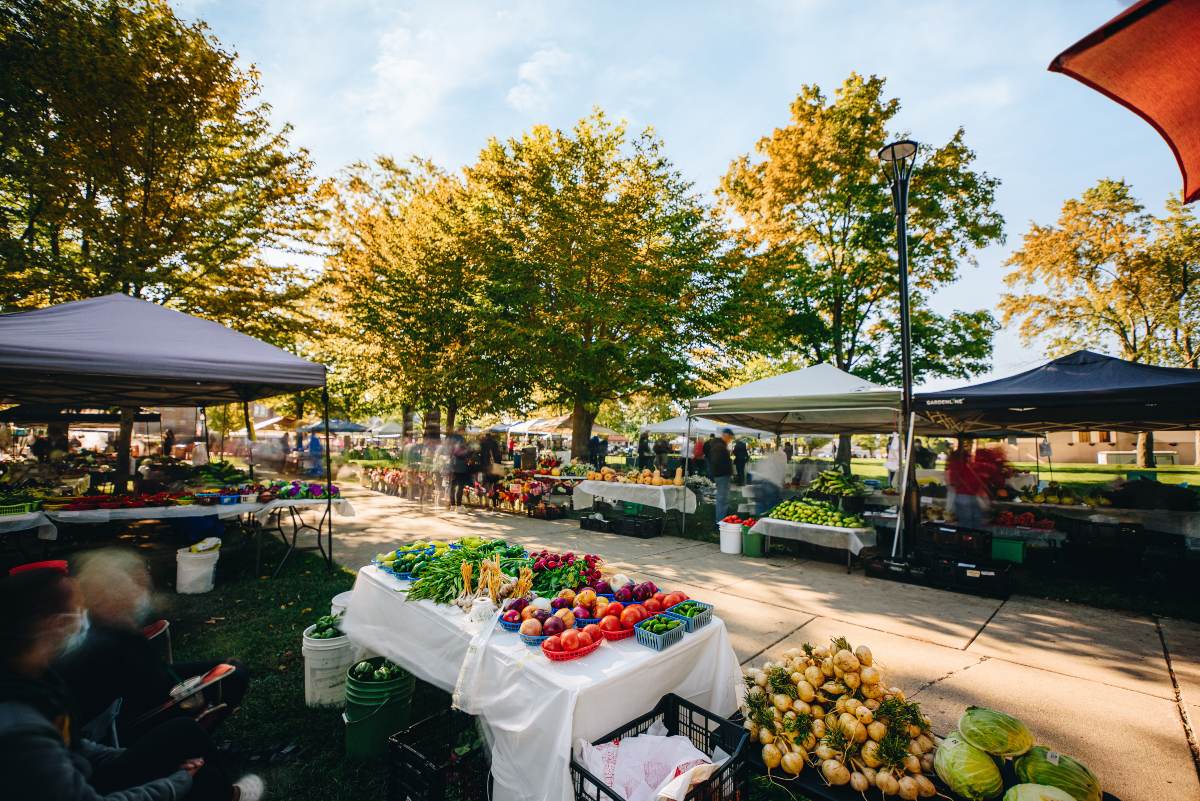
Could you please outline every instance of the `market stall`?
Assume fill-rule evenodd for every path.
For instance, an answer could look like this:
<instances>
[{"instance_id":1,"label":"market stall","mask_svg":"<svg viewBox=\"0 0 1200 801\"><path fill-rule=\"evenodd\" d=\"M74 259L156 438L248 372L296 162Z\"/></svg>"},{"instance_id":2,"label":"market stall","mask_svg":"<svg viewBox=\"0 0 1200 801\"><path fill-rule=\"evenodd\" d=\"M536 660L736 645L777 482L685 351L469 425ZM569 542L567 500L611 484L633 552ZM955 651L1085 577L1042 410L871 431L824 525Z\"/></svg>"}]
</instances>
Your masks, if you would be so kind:
<instances>
[{"instance_id":1,"label":"market stall","mask_svg":"<svg viewBox=\"0 0 1200 801\"><path fill-rule=\"evenodd\" d=\"M546 635L532 604L503 602L508 614L521 618L521 632L507 630L497 619L497 606L480 594L466 612L456 603L443 602L464 583L442 592L421 585L455 576L457 563L470 561L464 554L493 544L460 542L449 548L443 543L418 550L420 561L408 568L424 572L413 583L396 572L399 563L391 559L360 569L342 628L357 645L384 656L424 680L452 693L456 707L483 720L489 735L495 800L574 798L569 763L577 739L594 740L651 710L665 693L673 693L726 717L735 710L738 696L738 665L724 622L709 609L703 624L695 620L685 632L681 618L668 647L645 647L640 636L615 636L655 619L629 605L629 629L614 621L611 632L569 661L557 661L545 652L549 640L567 642L567 631L580 638L589 630L570 614L570 603L540 620L556 620L560 634ZM531 554L524 558L522 549L501 543L494 559L507 570L534 570L545 597L566 598L558 586L582 583L588 572L572 580L556 562L561 555ZM595 604L593 614L603 615L600 597L589 587L611 588L594 581L569 595L571 602ZM578 564L595 571L597 557L579 557ZM437 575L441 559L458 560ZM660 603L646 591L645 606Z\"/></svg>"},{"instance_id":2,"label":"market stall","mask_svg":"<svg viewBox=\"0 0 1200 801\"><path fill-rule=\"evenodd\" d=\"M0 402L66 407L103 405L123 408L121 445L117 466L118 482L131 475L128 438L138 406L200 406L234 403L245 405L254 400L325 385L325 367L214 323L119 293L35 310L0 315ZM332 494L326 477L327 542L322 549L332 565ZM324 388L325 416L328 420L328 394Z\"/></svg>"},{"instance_id":3,"label":"market stall","mask_svg":"<svg viewBox=\"0 0 1200 801\"><path fill-rule=\"evenodd\" d=\"M688 514L694 513L697 504L694 493L685 486L668 485L658 486L610 481L584 480L574 488L574 505L577 510L591 508L596 497L648 506L669 512L673 511Z\"/></svg>"},{"instance_id":4,"label":"market stall","mask_svg":"<svg viewBox=\"0 0 1200 801\"><path fill-rule=\"evenodd\" d=\"M820 547L847 551L847 572L851 571L852 557L858 555L864 548L876 546L876 530L872 527L838 527L796 522L768 517L763 517L758 519L750 530L754 534L762 534L766 539L765 553L769 553L770 541L773 538L803 542Z\"/></svg>"}]
</instances>

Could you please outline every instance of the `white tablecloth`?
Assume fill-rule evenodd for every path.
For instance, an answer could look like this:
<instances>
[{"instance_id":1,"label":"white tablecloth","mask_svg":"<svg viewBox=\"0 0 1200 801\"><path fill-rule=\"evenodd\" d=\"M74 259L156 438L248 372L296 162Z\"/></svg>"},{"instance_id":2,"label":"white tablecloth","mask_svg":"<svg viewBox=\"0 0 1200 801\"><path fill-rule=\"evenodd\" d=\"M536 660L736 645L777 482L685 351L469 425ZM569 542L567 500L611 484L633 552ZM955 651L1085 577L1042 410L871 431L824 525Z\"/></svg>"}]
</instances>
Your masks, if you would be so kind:
<instances>
[{"instance_id":1,"label":"white tablecloth","mask_svg":"<svg viewBox=\"0 0 1200 801\"><path fill-rule=\"evenodd\" d=\"M583 509L592 507L594 496L651 506L667 511L682 511L689 514L696 510L696 498L694 493L684 486L658 486L602 481L584 480L574 488L574 505L576 509Z\"/></svg>"},{"instance_id":2,"label":"white tablecloth","mask_svg":"<svg viewBox=\"0 0 1200 801\"><path fill-rule=\"evenodd\" d=\"M661 653L637 644L633 638L603 644L597 652L572 662L556 663L491 621L474 624L455 607L438 605L428 601L406 602L403 590L409 585L370 566L360 570L342 627L355 644L386 657L429 682L455 694L457 707L484 719L491 735L495 801L558 801L573 798L569 772L570 747L575 739L595 740L652 709L662 696L670 691L720 715L731 715L736 709L739 667L724 624L719 618Z\"/></svg>"},{"instance_id":3,"label":"white tablecloth","mask_svg":"<svg viewBox=\"0 0 1200 801\"><path fill-rule=\"evenodd\" d=\"M750 531L773 538L796 540L820 546L845 550L857 556L864 547L870 547L876 545L876 531L872 528L843 528L795 522L764 517L759 519Z\"/></svg>"},{"instance_id":4,"label":"white tablecloth","mask_svg":"<svg viewBox=\"0 0 1200 801\"><path fill-rule=\"evenodd\" d=\"M25 514L0 516L0 534L9 533L32 529L37 529L37 538L45 540L57 540L57 529L47 516L39 511Z\"/></svg>"},{"instance_id":5,"label":"white tablecloth","mask_svg":"<svg viewBox=\"0 0 1200 801\"><path fill-rule=\"evenodd\" d=\"M277 499L266 503L249 503L202 505L195 504L165 507L148 507L117 509L101 509L78 511L50 511L35 514L44 515L49 525L52 521L80 524L106 523L117 520L148 520L192 517L215 516L223 519L251 513L261 522L266 519L273 510L294 507L300 509L327 506L324 499ZM355 510L347 499L339 498L333 500L333 511L342 516L354 516ZM26 524L25 528L34 527Z\"/></svg>"}]
</instances>

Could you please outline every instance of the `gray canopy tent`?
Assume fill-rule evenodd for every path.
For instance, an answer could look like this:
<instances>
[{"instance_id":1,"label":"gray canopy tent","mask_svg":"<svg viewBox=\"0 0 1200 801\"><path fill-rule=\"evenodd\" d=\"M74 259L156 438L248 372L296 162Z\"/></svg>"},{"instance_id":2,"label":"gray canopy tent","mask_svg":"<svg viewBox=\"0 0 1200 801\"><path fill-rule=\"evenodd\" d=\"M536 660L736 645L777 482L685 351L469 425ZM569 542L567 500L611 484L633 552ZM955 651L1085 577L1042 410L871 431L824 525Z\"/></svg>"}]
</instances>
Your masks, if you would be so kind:
<instances>
[{"instance_id":1,"label":"gray canopy tent","mask_svg":"<svg viewBox=\"0 0 1200 801\"><path fill-rule=\"evenodd\" d=\"M257 399L322 387L325 421L329 421L326 368L221 325L120 293L38 309L0 315L0 402L63 406L116 406L131 410L145 406L201 406L232 403L246 404ZM326 559L332 565L332 500L325 511L329 522ZM326 484L331 482L331 459L326 451Z\"/></svg>"}]
</instances>

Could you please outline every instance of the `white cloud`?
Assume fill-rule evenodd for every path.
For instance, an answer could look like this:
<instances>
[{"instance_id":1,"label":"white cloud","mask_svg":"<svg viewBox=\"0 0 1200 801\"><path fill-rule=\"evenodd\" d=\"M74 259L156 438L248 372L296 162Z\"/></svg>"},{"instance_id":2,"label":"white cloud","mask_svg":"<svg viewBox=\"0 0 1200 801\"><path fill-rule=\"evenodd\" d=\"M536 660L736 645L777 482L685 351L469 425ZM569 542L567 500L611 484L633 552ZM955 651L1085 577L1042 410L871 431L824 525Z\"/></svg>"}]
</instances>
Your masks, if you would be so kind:
<instances>
[{"instance_id":1,"label":"white cloud","mask_svg":"<svg viewBox=\"0 0 1200 801\"><path fill-rule=\"evenodd\" d=\"M543 113L550 105L556 94L556 90L570 76L577 64L577 59L556 45L552 45L538 49L517 68L518 82L510 88L506 96L506 103L515 110L525 113Z\"/></svg>"}]
</instances>

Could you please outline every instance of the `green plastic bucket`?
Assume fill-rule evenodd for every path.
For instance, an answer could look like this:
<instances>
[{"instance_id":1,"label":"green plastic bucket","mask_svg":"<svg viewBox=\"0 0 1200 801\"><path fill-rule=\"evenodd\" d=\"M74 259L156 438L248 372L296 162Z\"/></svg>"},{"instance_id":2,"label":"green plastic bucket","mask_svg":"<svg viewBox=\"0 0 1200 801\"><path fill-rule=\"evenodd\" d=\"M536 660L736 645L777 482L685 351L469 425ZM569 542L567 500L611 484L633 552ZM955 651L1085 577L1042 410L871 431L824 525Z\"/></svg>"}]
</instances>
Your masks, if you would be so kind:
<instances>
[{"instance_id":1,"label":"green plastic bucket","mask_svg":"<svg viewBox=\"0 0 1200 801\"><path fill-rule=\"evenodd\" d=\"M346 753L348 758L363 759L378 756L386 751L388 737L407 726L411 723L412 703L415 680L411 674L403 672L398 677L384 681L362 681L348 674L346 680L346 708L342 716L346 726ZM383 656L367 660L376 665L382 664Z\"/></svg>"},{"instance_id":2,"label":"green plastic bucket","mask_svg":"<svg viewBox=\"0 0 1200 801\"><path fill-rule=\"evenodd\" d=\"M744 556L761 558L765 555L764 542L764 535L750 532L748 528L743 527L742 538L742 553Z\"/></svg>"}]
</instances>

